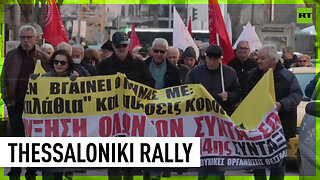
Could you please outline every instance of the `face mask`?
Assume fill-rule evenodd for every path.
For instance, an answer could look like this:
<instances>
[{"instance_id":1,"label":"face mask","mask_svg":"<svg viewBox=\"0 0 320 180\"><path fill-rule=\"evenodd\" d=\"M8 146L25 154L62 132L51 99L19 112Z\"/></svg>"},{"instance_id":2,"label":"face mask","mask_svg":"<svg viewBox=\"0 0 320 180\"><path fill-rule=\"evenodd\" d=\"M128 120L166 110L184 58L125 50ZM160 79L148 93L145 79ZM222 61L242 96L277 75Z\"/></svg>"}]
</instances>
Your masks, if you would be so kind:
<instances>
[{"instance_id":1,"label":"face mask","mask_svg":"<svg viewBox=\"0 0 320 180\"><path fill-rule=\"evenodd\" d=\"M73 59L73 62L76 64L80 64L81 63L81 59Z\"/></svg>"}]
</instances>

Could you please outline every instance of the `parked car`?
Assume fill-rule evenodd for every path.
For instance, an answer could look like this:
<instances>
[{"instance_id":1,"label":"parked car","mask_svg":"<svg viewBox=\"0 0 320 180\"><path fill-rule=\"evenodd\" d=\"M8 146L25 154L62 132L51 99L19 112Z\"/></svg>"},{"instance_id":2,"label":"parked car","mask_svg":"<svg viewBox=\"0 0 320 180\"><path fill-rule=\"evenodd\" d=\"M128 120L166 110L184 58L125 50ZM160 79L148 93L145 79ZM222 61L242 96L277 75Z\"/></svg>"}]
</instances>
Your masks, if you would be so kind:
<instances>
[{"instance_id":1,"label":"parked car","mask_svg":"<svg viewBox=\"0 0 320 180\"><path fill-rule=\"evenodd\" d=\"M308 103L309 103L310 99L304 93L304 91L309 82L313 79L316 73L316 67L297 67L293 68L288 69L294 73L301 87L302 91L304 95L302 100L298 106L297 109L297 126L296 137L290 139L288 145L287 155L287 159L297 161L298 144L299 140L299 129L303 118L305 114L305 108Z\"/></svg>"},{"instance_id":2,"label":"parked car","mask_svg":"<svg viewBox=\"0 0 320 180\"><path fill-rule=\"evenodd\" d=\"M320 153L319 148L320 147L316 148L316 142L320 141L319 131L320 132L320 111L319 107L320 105L320 100L315 100L317 101L312 101L308 103L305 109L306 113L301 124L300 129L299 145L298 160L298 164L299 170L300 180L318 179L314 177L317 175L320 176Z\"/></svg>"}]
</instances>

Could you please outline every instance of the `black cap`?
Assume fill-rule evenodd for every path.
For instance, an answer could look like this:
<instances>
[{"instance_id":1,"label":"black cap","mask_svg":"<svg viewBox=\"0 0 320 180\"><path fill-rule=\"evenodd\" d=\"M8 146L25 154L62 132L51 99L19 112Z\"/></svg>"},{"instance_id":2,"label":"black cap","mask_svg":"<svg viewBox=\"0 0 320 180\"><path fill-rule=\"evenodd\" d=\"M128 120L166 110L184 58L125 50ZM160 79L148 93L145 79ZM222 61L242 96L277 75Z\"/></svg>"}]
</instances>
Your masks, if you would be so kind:
<instances>
[{"instance_id":1,"label":"black cap","mask_svg":"<svg viewBox=\"0 0 320 180\"><path fill-rule=\"evenodd\" d=\"M206 51L206 55L209 57L214 58L220 58L222 56L223 52L220 46L215 45L212 45L208 46L208 47Z\"/></svg>"},{"instance_id":2,"label":"black cap","mask_svg":"<svg viewBox=\"0 0 320 180\"><path fill-rule=\"evenodd\" d=\"M113 43L109 40L105 42L101 47L101 49L110 50L108 51L113 51L112 44Z\"/></svg>"},{"instance_id":3,"label":"black cap","mask_svg":"<svg viewBox=\"0 0 320 180\"><path fill-rule=\"evenodd\" d=\"M141 55L148 55L148 49L144 47L140 48L141 49L137 52Z\"/></svg>"},{"instance_id":4,"label":"black cap","mask_svg":"<svg viewBox=\"0 0 320 180\"><path fill-rule=\"evenodd\" d=\"M117 46L117 45L128 44L129 44L129 40L128 36L125 32L119 31L120 32L115 32L112 37L112 43Z\"/></svg>"}]
</instances>

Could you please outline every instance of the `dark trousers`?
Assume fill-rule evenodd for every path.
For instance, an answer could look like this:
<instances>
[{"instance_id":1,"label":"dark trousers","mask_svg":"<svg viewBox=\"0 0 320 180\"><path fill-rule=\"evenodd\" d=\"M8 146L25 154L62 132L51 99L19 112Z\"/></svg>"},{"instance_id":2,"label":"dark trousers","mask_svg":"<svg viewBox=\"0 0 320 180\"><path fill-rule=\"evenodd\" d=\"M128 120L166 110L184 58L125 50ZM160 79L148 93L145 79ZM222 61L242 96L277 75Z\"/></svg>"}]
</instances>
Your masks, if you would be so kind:
<instances>
[{"instance_id":1,"label":"dark trousers","mask_svg":"<svg viewBox=\"0 0 320 180\"><path fill-rule=\"evenodd\" d=\"M133 176L131 171L130 168L108 168L108 179L111 180L133 180ZM123 179L122 177L123 175Z\"/></svg>"},{"instance_id":2,"label":"dark trousers","mask_svg":"<svg viewBox=\"0 0 320 180\"><path fill-rule=\"evenodd\" d=\"M9 117L9 123L7 127L8 128L7 132L7 136L12 137L25 137L24 125L22 120L23 108L23 102L18 102L17 101L16 106L7 108ZM10 176L20 176L22 169L21 171L21 167L12 167L10 171L7 175ZM27 168L27 170L25 176L36 176L36 170L33 169L35 168Z\"/></svg>"},{"instance_id":3,"label":"dark trousers","mask_svg":"<svg viewBox=\"0 0 320 180\"><path fill-rule=\"evenodd\" d=\"M269 180L284 180L285 172L285 159L282 159L279 163L279 164L269 168L270 170L270 176ZM267 180L266 173L266 169L254 169L253 171L255 180Z\"/></svg>"}]
</instances>

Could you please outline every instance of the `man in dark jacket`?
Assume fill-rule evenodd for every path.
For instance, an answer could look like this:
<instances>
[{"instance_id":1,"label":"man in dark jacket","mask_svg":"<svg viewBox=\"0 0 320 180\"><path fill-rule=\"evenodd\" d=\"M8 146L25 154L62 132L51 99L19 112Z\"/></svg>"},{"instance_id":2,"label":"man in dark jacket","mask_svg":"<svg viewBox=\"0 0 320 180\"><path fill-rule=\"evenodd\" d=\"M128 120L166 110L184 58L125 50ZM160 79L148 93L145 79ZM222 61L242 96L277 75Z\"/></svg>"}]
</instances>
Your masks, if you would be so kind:
<instances>
[{"instance_id":1,"label":"man in dark jacket","mask_svg":"<svg viewBox=\"0 0 320 180\"><path fill-rule=\"evenodd\" d=\"M166 40L162 38L157 38L153 41L152 45L153 53L153 57L149 58L148 59L144 61L146 65L149 69L153 76L156 81L155 89L159 89L166 88L168 87L180 85L180 75L179 71L177 67L171 63L169 61L166 57L167 56L168 44Z\"/></svg>"},{"instance_id":2,"label":"man in dark jacket","mask_svg":"<svg viewBox=\"0 0 320 180\"><path fill-rule=\"evenodd\" d=\"M293 49L290 47L285 47L284 49L283 47L282 56L283 60L284 60L283 64L286 69L289 69L291 66L292 65L296 63L298 63L298 61L299 61L297 56L294 53Z\"/></svg>"},{"instance_id":3,"label":"man in dark jacket","mask_svg":"<svg viewBox=\"0 0 320 180\"><path fill-rule=\"evenodd\" d=\"M194 68L188 73L186 83L189 84L202 84L215 99L222 107L226 111L229 116L233 113L236 104L239 102L240 98L241 92L236 73L233 68L221 64L222 58L222 49L218 46L214 45L210 45L207 49L206 54L206 63L199 65ZM222 90L221 75L221 65L222 65L224 81L225 91Z\"/></svg>"},{"instance_id":4,"label":"man in dark jacket","mask_svg":"<svg viewBox=\"0 0 320 180\"><path fill-rule=\"evenodd\" d=\"M1 77L1 88L3 86L2 97L7 107L9 118L9 136L14 137L25 137L24 125L22 119L23 110L25 94L26 94L29 77L34 71L37 60L41 60L41 64L45 71L50 71L49 55L45 53L40 50L36 49L36 31L33 26L27 25L23 25L19 31L20 43L19 47L8 52L5 60L4 65L3 71ZM16 167L12 168L8 175L11 179L19 179L21 168ZM35 179L35 174L34 170L27 168L26 179Z\"/></svg>"},{"instance_id":5,"label":"man in dark jacket","mask_svg":"<svg viewBox=\"0 0 320 180\"><path fill-rule=\"evenodd\" d=\"M112 56L101 61L96 67L97 71L97 75L112 75L118 73L122 73L126 75L128 79L153 87L155 86L155 81L150 72L146 66L142 61L134 59L129 52L129 39L127 35L123 32L115 32L112 38L112 45L114 52Z\"/></svg>"},{"instance_id":6,"label":"man in dark jacket","mask_svg":"<svg viewBox=\"0 0 320 180\"><path fill-rule=\"evenodd\" d=\"M185 84L186 77L188 72L189 72L190 68L189 68L185 65L181 63L178 62L180 58L179 49L175 47L172 46L168 48L167 55L167 59L173 64L177 66L175 67L178 67L180 75L181 83L181 84Z\"/></svg>"},{"instance_id":7,"label":"man in dark jacket","mask_svg":"<svg viewBox=\"0 0 320 180\"><path fill-rule=\"evenodd\" d=\"M276 109L279 113L279 115L282 125L285 137L287 141L292 137L296 136L297 120L297 107L301 100L303 96L300 86L294 74L288 70L283 67L282 63L278 60L276 47L269 45L265 45L259 49L258 67L252 70L253 71L249 74L248 85L248 91L249 93L267 71L271 68L273 69L276 100ZM285 172L285 162L280 162L278 167L271 167L270 170L271 176L275 176L272 178L275 178L283 180ZM254 170L255 179L266 179L265 169Z\"/></svg>"},{"instance_id":8,"label":"man in dark jacket","mask_svg":"<svg viewBox=\"0 0 320 180\"><path fill-rule=\"evenodd\" d=\"M240 41L237 45L236 53L236 57L228 64L230 66L236 71L239 82L241 89L241 96L243 100L246 94L246 91L248 83L248 77L249 73L253 68L257 67L257 63L255 60L249 59L250 51L250 47L248 41Z\"/></svg>"}]
</instances>

